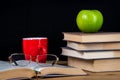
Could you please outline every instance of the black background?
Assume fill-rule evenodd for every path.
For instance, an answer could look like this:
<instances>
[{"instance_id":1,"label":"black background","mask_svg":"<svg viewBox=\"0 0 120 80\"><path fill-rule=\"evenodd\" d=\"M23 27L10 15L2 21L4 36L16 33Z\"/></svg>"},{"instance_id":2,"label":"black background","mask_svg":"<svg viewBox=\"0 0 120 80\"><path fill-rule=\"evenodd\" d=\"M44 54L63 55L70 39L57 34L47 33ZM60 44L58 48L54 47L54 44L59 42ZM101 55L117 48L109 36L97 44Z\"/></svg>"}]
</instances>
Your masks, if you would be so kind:
<instances>
[{"instance_id":1,"label":"black background","mask_svg":"<svg viewBox=\"0 0 120 80\"><path fill-rule=\"evenodd\" d=\"M61 60L64 60L66 57L61 56L61 47L66 45L66 42L62 40L63 38L62 32L71 32L75 31L77 32L81 31L77 28L76 23L76 16L79 11L83 9L96 9L100 10L103 14L104 18L104 22L101 30L99 31L114 32L118 32L120 31L119 27L120 21L120 5L118 1L114 0L42 0L7 0L1 0L0 3L0 60L7 60L7 58L11 53L18 52L22 52L22 38L25 37L31 37L38 36L36 37L43 36L47 36L49 40L48 49L48 53L53 54L59 55Z\"/></svg>"}]
</instances>

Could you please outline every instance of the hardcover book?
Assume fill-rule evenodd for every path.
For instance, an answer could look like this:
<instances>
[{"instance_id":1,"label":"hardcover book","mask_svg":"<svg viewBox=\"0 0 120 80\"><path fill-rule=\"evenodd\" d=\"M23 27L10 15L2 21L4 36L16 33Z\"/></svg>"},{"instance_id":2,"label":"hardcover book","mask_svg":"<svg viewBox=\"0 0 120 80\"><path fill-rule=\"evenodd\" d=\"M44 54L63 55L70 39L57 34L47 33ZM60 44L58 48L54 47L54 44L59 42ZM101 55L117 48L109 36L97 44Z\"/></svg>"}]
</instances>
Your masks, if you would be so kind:
<instances>
[{"instance_id":1,"label":"hardcover book","mask_svg":"<svg viewBox=\"0 0 120 80\"><path fill-rule=\"evenodd\" d=\"M75 32L63 32L64 38L64 40L69 41L79 42L82 43L87 43L100 42L120 42L120 32L103 32L93 33L89 33Z\"/></svg>"},{"instance_id":2,"label":"hardcover book","mask_svg":"<svg viewBox=\"0 0 120 80\"><path fill-rule=\"evenodd\" d=\"M120 58L120 50L115 50L103 51L105 50L99 51L100 50L92 51L83 51L77 50L67 47L62 47L62 51L61 55L73 57L84 59L99 59L112 58Z\"/></svg>"},{"instance_id":3,"label":"hardcover book","mask_svg":"<svg viewBox=\"0 0 120 80\"><path fill-rule=\"evenodd\" d=\"M120 42L108 42L104 43L106 42L102 43L104 42L96 43L83 43L75 42L67 41L67 47L68 47L78 50L83 51L87 51L100 50L120 50Z\"/></svg>"},{"instance_id":4,"label":"hardcover book","mask_svg":"<svg viewBox=\"0 0 120 80\"><path fill-rule=\"evenodd\" d=\"M98 59L94 60L89 60L81 59L73 57L68 57L68 65L74 67L88 71L95 72L105 72L116 71L120 71L120 64L119 61L120 63L120 58L116 59L100 59L96 60Z\"/></svg>"}]
</instances>

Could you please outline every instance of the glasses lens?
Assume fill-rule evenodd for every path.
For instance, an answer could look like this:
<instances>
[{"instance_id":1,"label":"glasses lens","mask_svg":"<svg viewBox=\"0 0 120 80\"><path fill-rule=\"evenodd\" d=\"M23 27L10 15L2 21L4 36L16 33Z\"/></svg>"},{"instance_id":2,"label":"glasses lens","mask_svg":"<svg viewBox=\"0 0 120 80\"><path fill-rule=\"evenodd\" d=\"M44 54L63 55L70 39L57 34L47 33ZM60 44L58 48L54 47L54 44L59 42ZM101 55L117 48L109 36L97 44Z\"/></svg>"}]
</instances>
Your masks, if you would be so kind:
<instances>
[{"instance_id":1,"label":"glasses lens","mask_svg":"<svg viewBox=\"0 0 120 80\"><path fill-rule=\"evenodd\" d=\"M18 64L16 65L21 66L26 66L31 63L29 62L31 61L25 60L19 60L15 62Z\"/></svg>"},{"instance_id":2,"label":"glasses lens","mask_svg":"<svg viewBox=\"0 0 120 80\"><path fill-rule=\"evenodd\" d=\"M25 60L25 56L21 53L17 54L17 53L13 54L12 55L12 59L16 60L14 61L21 60Z\"/></svg>"},{"instance_id":3,"label":"glasses lens","mask_svg":"<svg viewBox=\"0 0 120 80\"><path fill-rule=\"evenodd\" d=\"M25 60L25 58L24 54L20 53L15 53L11 55L11 59L13 63L11 64L19 66L25 66L29 64L30 62L30 60Z\"/></svg>"},{"instance_id":4,"label":"glasses lens","mask_svg":"<svg viewBox=\"0 0 120 80\"><path fill-rule=\"evenodd\" d=\"M55 63L58 61L58 57L56 55L50 54L46 54L44 55L37 55L37 62L40 63L46 63L47 65L47 63L51 65L57 64Z\"/></svg>"}]
</instances>

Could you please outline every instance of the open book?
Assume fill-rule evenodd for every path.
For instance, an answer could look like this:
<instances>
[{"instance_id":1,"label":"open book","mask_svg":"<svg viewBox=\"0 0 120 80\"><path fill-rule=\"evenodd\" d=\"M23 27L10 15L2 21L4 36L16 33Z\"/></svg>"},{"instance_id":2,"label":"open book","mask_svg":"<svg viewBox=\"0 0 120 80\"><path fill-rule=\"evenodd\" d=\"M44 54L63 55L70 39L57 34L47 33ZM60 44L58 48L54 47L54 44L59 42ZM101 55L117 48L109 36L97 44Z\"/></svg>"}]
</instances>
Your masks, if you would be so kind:
<instances>
[{"instance_id":1,"label":"open book","mask_svg":"<svg viewBox=\"0 0 120 80\"><path fill-rule=\"evenodd\" d=\"M57 64L53 66L50 64L41 63L31 62L27 65L23 66L16 66L12 64L11 64L8 62L4 61L0 61L0 80L5 80L10 78L25 77L31 78L35 76L36 76L36 72L40 74L37 75L40 77L55 77L60 76L58 77L63 76L73 76L77 75L75 76L81 75L85 75L87 74L83 71L79 69L67 66L59 65L57 65ZM24 61L26 61L25 59Z\"/></svg>"}]
</instances>

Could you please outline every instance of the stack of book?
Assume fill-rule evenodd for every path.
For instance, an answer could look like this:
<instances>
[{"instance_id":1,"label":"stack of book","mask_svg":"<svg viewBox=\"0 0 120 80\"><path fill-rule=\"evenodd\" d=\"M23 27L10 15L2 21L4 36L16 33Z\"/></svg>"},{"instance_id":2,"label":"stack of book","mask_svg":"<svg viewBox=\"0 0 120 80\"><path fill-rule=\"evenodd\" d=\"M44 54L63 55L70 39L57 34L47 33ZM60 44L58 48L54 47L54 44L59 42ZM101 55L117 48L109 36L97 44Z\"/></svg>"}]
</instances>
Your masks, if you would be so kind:
<instances>
[{"instance_id":1,"label":"stack of book","mask_svg":"<svg viewBox=\"0 0 120 80\"><path fill-rule=\"evenodd\" d=\"M106 32L90 33L74 32L63 32L64 36L64 38L63 40L67 41L67 45L66 47L62 47L62 52L61 54L68 57L68 65L71 66L83 69L84 70L92 71L95 72L112 71L120 71L120 32Z\"/></svg>"}]
</instances>

